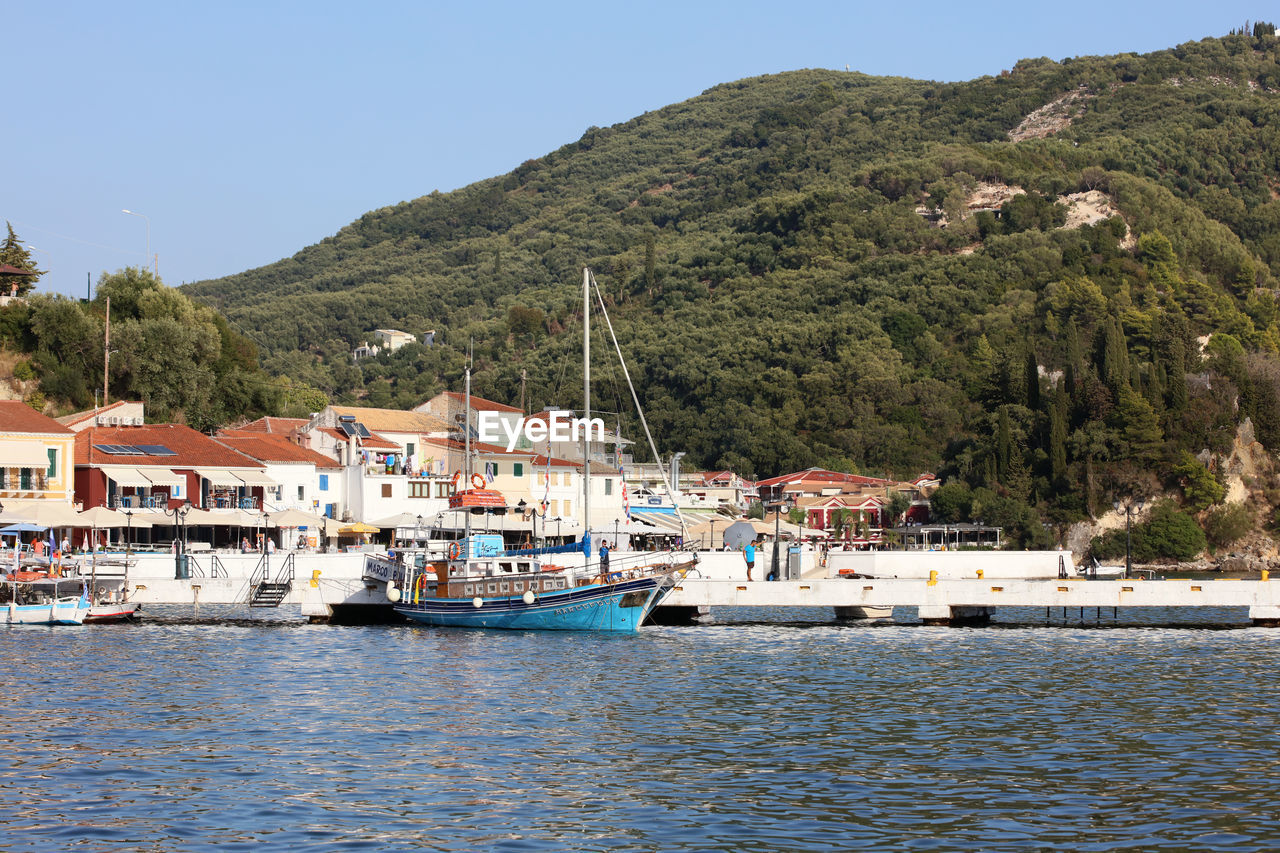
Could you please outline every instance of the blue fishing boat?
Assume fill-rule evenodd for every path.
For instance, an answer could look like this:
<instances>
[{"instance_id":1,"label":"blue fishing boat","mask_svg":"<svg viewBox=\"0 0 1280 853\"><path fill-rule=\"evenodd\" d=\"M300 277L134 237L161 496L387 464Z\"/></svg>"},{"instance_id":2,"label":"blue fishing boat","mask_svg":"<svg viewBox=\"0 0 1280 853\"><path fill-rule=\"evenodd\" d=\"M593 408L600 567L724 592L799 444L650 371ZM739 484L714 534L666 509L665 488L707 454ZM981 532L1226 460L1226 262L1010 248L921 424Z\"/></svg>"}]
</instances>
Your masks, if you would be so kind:
<instances>
[{"instance_id":1,"label":"blue fishing boat","mask_svg":"<svg viewBox=\"0 0 1280 853\"><path fill-rule=\"evenodd\" d=\"M598 566L569 567L545 563L538 556L501 550L501 537L476 534L461 541L448 559L407 569L403 589L388 589L395 611L407 620L433 626L525 630L564 630L637 632L651 611L696 561L691 557L683 560L642 552L631 557L617 554L609 570L601 573Z\"/></svg>"}]
</instances>

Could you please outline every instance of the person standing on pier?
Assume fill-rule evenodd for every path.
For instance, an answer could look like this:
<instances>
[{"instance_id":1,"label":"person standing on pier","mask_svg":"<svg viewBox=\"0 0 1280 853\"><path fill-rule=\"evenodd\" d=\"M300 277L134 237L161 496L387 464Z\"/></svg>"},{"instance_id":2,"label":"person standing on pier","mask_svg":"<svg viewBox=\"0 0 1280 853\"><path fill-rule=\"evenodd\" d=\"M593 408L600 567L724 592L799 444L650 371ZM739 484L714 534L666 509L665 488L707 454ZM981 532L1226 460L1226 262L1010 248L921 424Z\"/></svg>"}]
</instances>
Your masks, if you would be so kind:
<instances>
[{"instance_id":1,"label":"person standing on pier","mask_svg":"<svg viewBox=\"0 0 1280 853\"><path fill-rule=\"evenodd\" d=\"M748 581L752 580L751 574L755 564L755 550L756 540L751 540L745 545L743 553L746 566L746 576Z\"/></svg>"}]
</instances>

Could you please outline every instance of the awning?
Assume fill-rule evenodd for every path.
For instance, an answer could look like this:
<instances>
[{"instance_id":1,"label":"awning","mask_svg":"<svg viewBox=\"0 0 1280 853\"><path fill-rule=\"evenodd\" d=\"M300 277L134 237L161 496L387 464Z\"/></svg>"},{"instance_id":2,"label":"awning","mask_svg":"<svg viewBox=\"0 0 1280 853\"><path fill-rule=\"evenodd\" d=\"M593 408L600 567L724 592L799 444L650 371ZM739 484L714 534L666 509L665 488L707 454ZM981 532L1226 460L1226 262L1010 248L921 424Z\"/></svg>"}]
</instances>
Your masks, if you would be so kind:
<instances>
[{"instance_id":1,"label":"awning","mask_svg":"<svg viewBox=\"0 0 1280 853\"><path fill-rule=\"evenodd\" d=\"M140 469L140 471L149 481L151 485L158 487L180 487L186 485L186 479L185 475L179 474L169 469Z\"/></svg>"},{"instance_id":2,"label":"awning","mask_svg":"<svg viewBox=\"0 0 1280 853\"><path fill-rule=\"evenodd\" d=\"M135 488L149 488L153 483L143 475L138 469L121 466L102 466L99 470L120 486Z\"/></svg>"},{"instance_id":3,"label":"awning","mask_svg":"<svg viewBox=\"0 0 1280 853\"><path fill-rule=\"evenodd\" d=\"M247 485L254 486L274 487L278 483L273 479L266 475L265 471L258 469L237 469L232 473Z\"/></svg>"},{"instance_id":4,"label":"awning","mask_svg":"<svg viewBox=\"0 0 1280 853\"><path fill-rule=\"evenodd\" d=\"M47 468L49 464L47 449L44 445L38 443L8 440L0 442L0 466L8 467Z\"/></svg>"},{"instance_id":5,"label":"awning","mask_svg":"<svg viewBox=\"0 0 1280 853\"><path fill-rule=\"evenodd\" d=\"M649 533L681 533L680 519L673 513L653 512L645 512L632 509L631 514L634 520L653 525L656 530L650 530Z\"/></svg>"},{"instance_id":6,"label":"awning","mask_svg":"<svg viewBox=\"0 0 1280 853\"><path fill-rule=\"evenodd\" d=\"M219 486L234 487L239 488L244 482L229 469L223 468L195 468L194 470L197 475L209 481L211 485Z\"/></svg>"}]
</instances>

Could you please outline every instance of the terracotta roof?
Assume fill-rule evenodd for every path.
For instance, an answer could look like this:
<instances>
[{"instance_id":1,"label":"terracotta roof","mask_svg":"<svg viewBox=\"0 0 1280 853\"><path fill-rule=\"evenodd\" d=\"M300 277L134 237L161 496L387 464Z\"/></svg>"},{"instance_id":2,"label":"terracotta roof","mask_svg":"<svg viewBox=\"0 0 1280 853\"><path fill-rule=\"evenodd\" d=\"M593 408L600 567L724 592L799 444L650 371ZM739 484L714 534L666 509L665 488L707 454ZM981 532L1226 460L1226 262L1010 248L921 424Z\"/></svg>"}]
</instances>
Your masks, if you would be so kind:
<instances>
[{"instance_id":1,"label":"terracotta roof","mask_svg":"<svg viewBox=\"0 0 1280 853\"><path fill-rule=\"evenodd\" d=\"M472 394L470 398L471 407L478 411L496 411L523 414L521 409L476 396ZM445 396L465 406L466 395L462 393L446 391Z\"/></svg>"},{"instance_id":2,"label":"terracotta roof","mask_svg":"<svg viewBox=\"0 0 1280 853\"><path fill-rule=\"evenodd\" d=\"M448 432L453 428L442 419L426 413L400 410L341 406L328 407L338 415L350 415L372 432L390 432L420 434L439 432Z\"/></svg>"},{"instance_id":3,"label":"terracotta roof","mask_svg":"<svg viewBox=\"0 0 1280 853\"><path fill-rule=\"evenodd\" d=\"M121 400L103 407L76 413L55 419L60 423L67 426L71 426L86 421L115 409L129 404L132 401L127 401Z\"/></svg>"},{"instance_id":4,"label":"terracotta roof","mask_svg":"<svg viewBox=\"0 0 1280 853\"><path fill-rule=\"evenodd\" d=\"M298 445L283 435L271 434L246 430L237 431L225 430L215 437L216 440L258 461L266 463L305 464L312 464L319 468L329 469L342 467L335 459Z\"/></svg>"},{"instance_id":5,"label":"terracotta roof","mask_svg":"<svg viewBox=\"0 0 1280 853\"><path fill-rule=\"evenodd\" d=\"M288 418L265 416L242 426L238 431L249 432L287 435L308 424L310 420L303 418Z\"/></svg>"},{"instance_id":6,"label":"terracotta roof","mask_svg":"<svg viewBox=\"0 0 1280 853\"><path fill-rule=\"evenodd\" d=\"M159 466L167 468L191 468L197 466L208 466L242 468L264 468L261 463L184 425L170 424L156 424L140 426L112 427L91 427L77 434L75 443L77 466L119 465L130 466ZM175 452L171 457L140 454L109 454L97 449L94 445L161 445Z\"/></svg>"},{"instance_id":7,"label":"terracotta roof","mask_svg":"<svg viewBox=\"0 0 1280 853\"><path fill-rule=\"evenodd\" d=\"M0 401L0 433L52 434L63 435L73 433L67 427L55 420L35 410L23 401Z\"/></svg>"},{"instance_id":8,"label":"terracotta roof","mask_svg":"<svg viewBox=\"0 0 1280 853\"><path fill-rule=\"evenodd\" d=\"M363 449L370 449L399 450L401 446L373 432L369 437L361 438L359 446ZM342 431L332 427L321 427L316 430L331 436L341 443L346 443L349 439Z\"/></svg>"},{"instance_id":9,"label":"terracotta roof","mask_svg":"<svg viewBox=\"0 0 1280 853\"><path fill-rule=\"evenodd\" d=\"M771 486L781 484L791 485L796 484L815 484L824 483L828 484L879 485L890 485L893 481L881 478L870 477L831 471L825 469L811 468L803 471L762 480L757 482L757 486Z\"/></svg>"}]
</instances>

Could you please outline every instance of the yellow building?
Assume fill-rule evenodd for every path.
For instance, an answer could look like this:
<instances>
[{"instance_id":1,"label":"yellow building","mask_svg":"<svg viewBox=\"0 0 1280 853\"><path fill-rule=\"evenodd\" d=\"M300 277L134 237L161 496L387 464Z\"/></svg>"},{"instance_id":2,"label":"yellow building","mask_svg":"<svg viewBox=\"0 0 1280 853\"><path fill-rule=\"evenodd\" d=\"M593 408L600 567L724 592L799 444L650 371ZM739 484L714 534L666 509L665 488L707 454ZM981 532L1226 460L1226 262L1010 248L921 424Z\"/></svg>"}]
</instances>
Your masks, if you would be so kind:
<instances>
[{"instance_id":1,"label":"yellow building","mask_svg":"<svg viewBox=\"0 0 1280 853\"><path fill-rule=\"evenodd\" d=\"M74 497L74 448L75 432L20 401L0 401L0 499L9 511L34 501L62 503L70 507Z\"/></svg>"}]
</instances>

